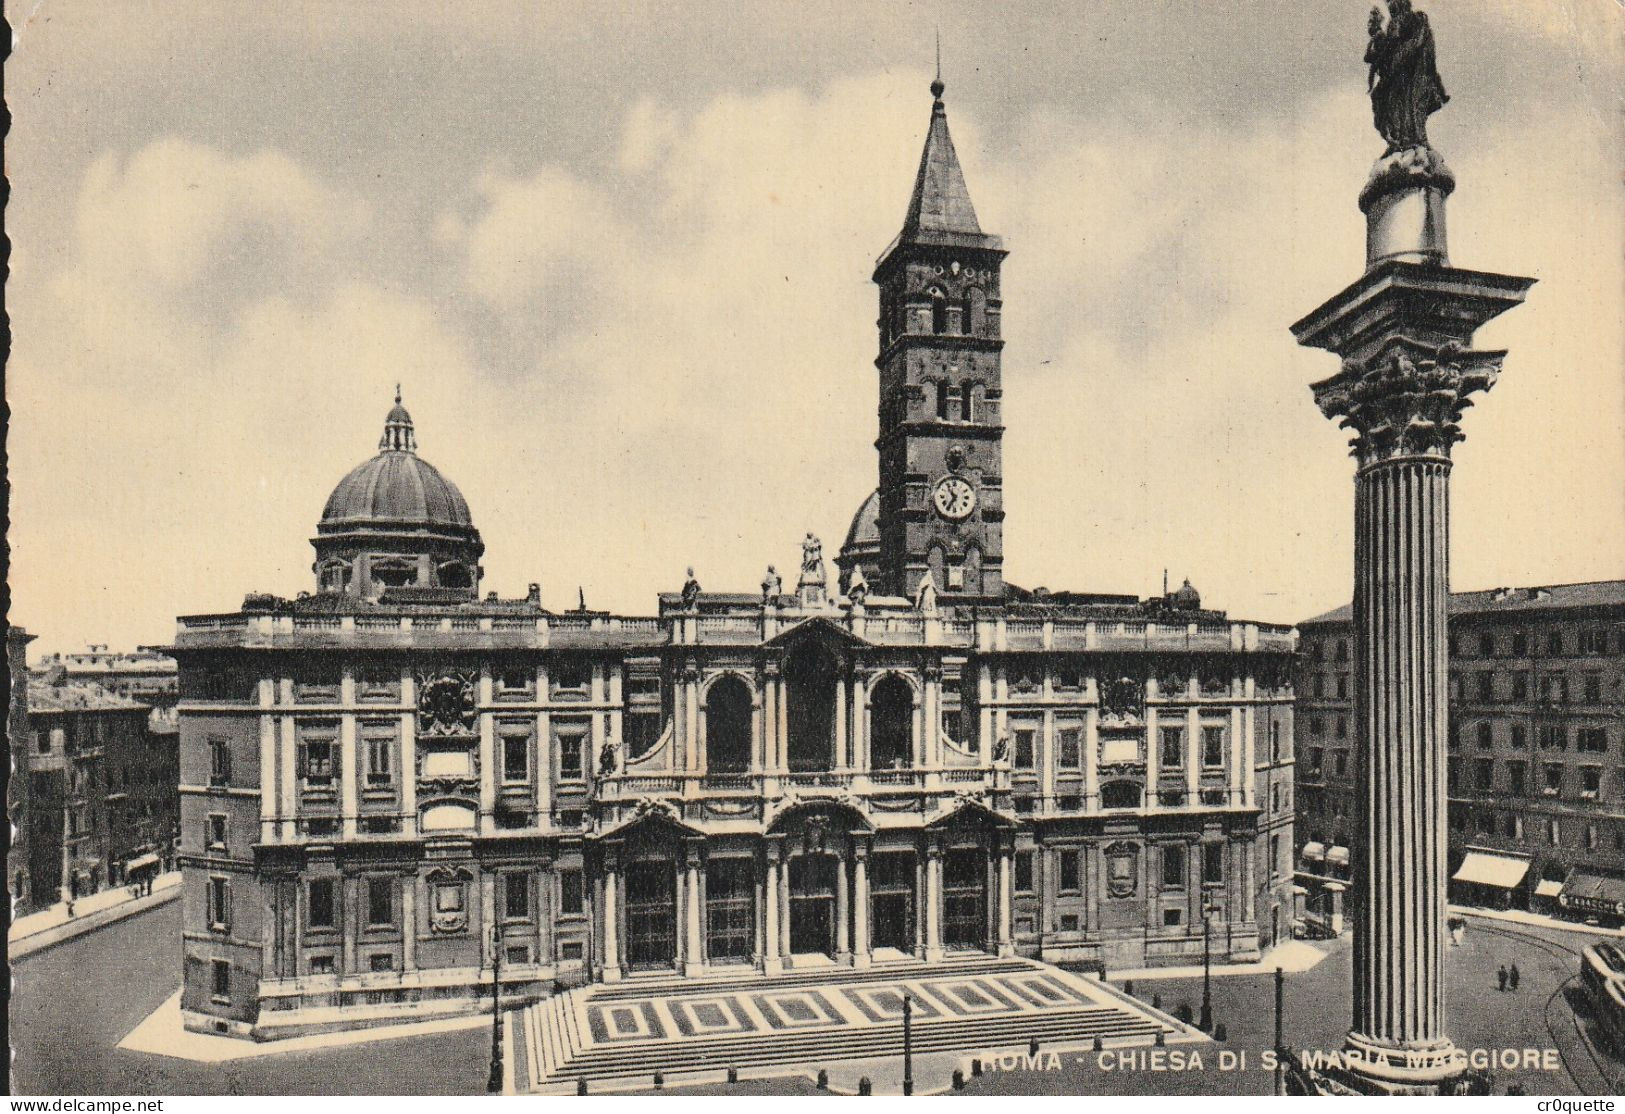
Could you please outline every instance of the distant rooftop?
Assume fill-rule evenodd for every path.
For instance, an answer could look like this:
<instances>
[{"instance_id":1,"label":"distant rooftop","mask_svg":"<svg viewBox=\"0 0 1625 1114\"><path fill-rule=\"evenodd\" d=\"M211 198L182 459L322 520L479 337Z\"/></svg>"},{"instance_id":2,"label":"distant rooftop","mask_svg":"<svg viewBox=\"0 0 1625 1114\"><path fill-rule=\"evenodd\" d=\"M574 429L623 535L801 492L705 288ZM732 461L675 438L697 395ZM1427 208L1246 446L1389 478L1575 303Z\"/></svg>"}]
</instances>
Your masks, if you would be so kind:
<instances>
[{"instance_id":1,"label":"distant rooftop","mask_svg":"<svg viewBox=\"0 0 1625 1114\"><path fill-rule=\"evenodd\" d=\"M1625 605L1625 579L1531 587L1505 587L1485 590L1451 593L1448 604L1448 613L1453 616L1619 606ZM1303 621L1300 626L1348 623L1352 621L1352 604L1344 606Z\"/></svg>"},{"instance_id":2,"label":"distant rooftop","mask_svg":"<svg viewBox=\"0 0 1625 1114\"><path fill-rule=\"evenodd\" d=\"M28 699L30 712L104 711L123 710L146 710L147 706L91 683L68 681L57 683L32 677L29 682Z\"/></svg>"}]
</instances>

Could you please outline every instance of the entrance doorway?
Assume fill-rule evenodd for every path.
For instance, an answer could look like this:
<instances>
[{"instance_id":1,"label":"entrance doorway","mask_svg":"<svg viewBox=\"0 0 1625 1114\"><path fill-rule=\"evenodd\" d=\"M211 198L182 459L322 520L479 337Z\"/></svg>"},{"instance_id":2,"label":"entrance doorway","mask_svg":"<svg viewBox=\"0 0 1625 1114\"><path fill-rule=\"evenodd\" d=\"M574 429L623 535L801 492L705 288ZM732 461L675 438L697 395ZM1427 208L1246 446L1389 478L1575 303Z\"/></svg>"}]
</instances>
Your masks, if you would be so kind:
<instances>
[{"instance_id":1,"label":"entrance doorway","mask_svg":"<svg viewBox=\"0 0 1625 1114\"><path fill-rule=\"evenodd\" d=\"M943 872L944 942L949 948L982 949L986 941L986 891L987 857L980 848L951 849L945 855Z\"/></svg>"},{"instance_id":2,"label":"entrance doorway","mask_svg":"<svg viewBox=\"0 0 1625 1114\"><path fill-rule=\"evenodd\" d=\"M632 968L674 967L676 958L675 868L671 862L633 862L626 871L627 961Z\"/></svg>"},{"instance_id":3,"label":"entrance doorway","mask_svg":"<svg viewBox=\"0 0 1625 1114\"><path fill-rule=\"evenodd\" d=\"M754 953L755 919L754 896L754 869L752 860L746 857L712 858L707 865L706 896L708 956L711 963L748 962Z\"/></svg>"},{"instance_id":4,"label":"entrance doorway","mask_svg":"<svg viewBox=\"0 0 1625 1114\"><path fill-rule=\"evenodd\" d=\"M915 911L916 859L914 853L878 853L871 857L871 943L873 947L891 948L910 953L915 947Z\"/></svg>"},{"instance_id":5,"label":"entrance doorway","mask_svg":"<svg viewBox=\"0 0 1625 1114\"><path fill-rule=\"evenodd\" d=\"M833 957L835 953L836 904L835 899L836 872L840 861L832 855L813 854L794 857L790 862L790 951L794 954L821 954Z\"/></svg>"}]
</instances>

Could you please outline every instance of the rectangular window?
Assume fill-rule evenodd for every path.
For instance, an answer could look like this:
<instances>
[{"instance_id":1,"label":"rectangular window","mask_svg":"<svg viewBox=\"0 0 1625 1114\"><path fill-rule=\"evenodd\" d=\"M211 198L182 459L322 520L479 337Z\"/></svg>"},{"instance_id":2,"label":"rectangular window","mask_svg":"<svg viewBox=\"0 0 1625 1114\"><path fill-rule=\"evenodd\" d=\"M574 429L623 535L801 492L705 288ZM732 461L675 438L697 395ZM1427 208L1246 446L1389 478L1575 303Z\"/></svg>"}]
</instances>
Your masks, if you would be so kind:
<instances>
[{"instance_id":1,"label":"rectangular window","mask_svg":"<svg viewBox=\"0 0 1625 1114\"><path fill-rule=\"evenodd\" d=\"M1347 752L1340 750L1335 752L1335 771L1337 775L1342 776L1346 774L1347 770Z\"/></svg>"},{"instance_id":2,"label":"rectangular window","mask_svg":"<svg viewBox=\"0 0 1625 1114\"><path fill-rule=\"evenodd\" d=\"M1081 768L1081 752L1080 729L1073 727L1060 728L1058 739L1058 763L1061 769L1076 770Z\"/></svg>"},{"instance_id":3,"label":"rectangular window","mask_svg":"<svg viewBox=\"0 0 1625 1114\"><path fill-rule=\"evenodd\" d=\"M1579 650L1581 654L1596 655L1606 654L1607 650L1607 632L1602 629L1587 629L1581 631L1579 635Z\"/></svg>"},{"instance_id":4,"label":"rectangular window","mask_svg":"<svg viewBox=\"0 0 1625 1114\"><path fill-rule=\"evenodd\" d=\"M1159 762L1164 769L1178 769L1184 765L1184 734L1180 728L1162 728L1161 733L1161 746Z\"/></svg>"},{"instance_id":5,"label":"rectangular window","mask_svg":"<svg viewBox=\"0 0 1625 1114\"><path fill-rule=\"evenodd\" d=\"M230 927L230 889L229 880L223 877L211 877L209 881L208 898L208 915L211 929L223 931Z\"/></svg>"},{"instance_id":6,"label":"rectangular window","mask_svg":"<svg viewBox=\"0 0 1625 1114\"><path fill-rule=\"evenodd\" d=\"M1517 657L1522 657L1527 655L1528 651L1528 642L1526 634L1522 632L1513 633L1512 640L1512 656Z\"/></svg>"},{"instance_id":7,"label":"rectangular window","mask_svg":"<svg viewBox=\"0 0 1625 1114\"><path fill-rule=\"evenodd\" d=\"M1347 738L1348 733L1347 728L1347 720L1345 716L1339 715L1336 719L1336 737L1339 739Z\"/></svg>"},{"instance_id":8,"label":"rectangular window","mask_svg":"<svg viewBox=\"0 0 1625 1114\"><path fill-rule=\"evenodd\" d=\"M394 880L387 877L368 877L367 883L368 925L374 927L392 926L395 922L394 907Z\"/></svg>"},{"instance_id":9,"label":"rectangular window","mask_svg":"<svg viewBox=\"0 0 1625 1114\"><path fill-rule=\"evenodd\" d=\"M1486 721L1478 724L1476 730L1477 745L1479 749L1491 749L1493 745L1493 734L1491 724Z\"/></svg>"},{"instance_id":10,"label":"rectangular window","mask_svg":"<svg viewBox=\"0 0 1625 1114\"><path fill-rule=\"evenodd\" d=\"M1602 700L1602 679L1600 674L1590 672L1583 677L1583 702L1589 704L1599 704Z\"/></svg>"},{"instance_id":11,"label":"rectangular window","mask_svg":"<svg viewBox=\"0 0 1625 1114\"><path fill-rule=\"evenodd\" d=\"M332 878L319 878L309 880L307 890L308 909L307 924L310 929L332 929L336 927L336 902L335 898L336 880Z\"/></svg>"},{"instance_id":12,"label":"rectangular window","mask_svg":"<svg viewBox=\"0 0 1625 1114\"><path fill-rule=\"evenodd\" d=\"M1170 927L1177 926L1182 923L1182 911L1177 908L1172 908L1163 910L1163 922L1165 926Z\"/></svg>"},{"instance_id":13,"label":"rectangular window","mask_svg":"<svg viewBox=\"0 0 1625 1114\"><path fill-rule=\"evenodd\" d=\"M309 738L302 741L300 754L304 783L307 788L330 788L335 781L336 747L333 740L328 738Z\"/></svg>"},{"instance_id":14,"label":"rectangular window","mask_svg":"<svg viewBox=\"0 0 1625 1114\"><path fill-rule=\"evenodd\" d=\"M309 962L309 972L314 975L330 975L335 971L334 957L330 954L311 955Z\"/></svg>"},{"instance_id":15,"label":"rectangular window","mask_svg":"<svg viewBox=\"0 0 1625 1114\"><path fill-rule=\"evenodd\" d=\"M573 781L583 780L584 775L583 763L585 742L585 729L580 729L557 732L558 760L558 771L560 780Z\"/></svg>"},{"instance_id":16,"label":"rectangular window","mask_svg":"<svg viewBox=\"0 0 1625 1114\"><path fill-rule=\"evenodd\" d=\"M1217 767L1223 765L1224 757L1225 729L1221 726L1204 726L1202 730L1203 734L1203 766L1208 767Z\"/></svg>"},{"instance_id":17,"label":"rectangular window","mask_svg":"<svg viewBox=\"0 0 1625 1114\"><path fill-rule=\"evenodd\" d=\"M1015 769L1030 770L1035 768L1035 748L1034 744L1035 732L1030 729L1016 729L1015 734L1015 744L1014 765Z\"/></svg>"},{"instance_id":18,"label":"rectangular window","mask_svg":"<svg viewBox=\"0 0 1625 1114\"><path fill-rule=\"evenodd\" d=\"M549 668L550 687L553 693L585 694L591 687L592 671L590 663L565 659L553 662Z\"/></svg>"},{"instance_id":19,"label":"rectangular window","mask_svg":"<svg viewBox=\"0 0 1625 1114\"><path fill-rule=\"evenodd\" d=\"M1015 853L1014 862L1014 887L1017 893L1032 893L1034 886L1034 853L1030 851L1020 851Z\"/></svg>"},{"instance_id":20,"label":"rectangular window","mask_svg":"<svg viewBox=\"0 0 1625 1114\"><path fill-rule=\"evenodd\" d=\"M584 909L582 875L579 870L564 870L559 872L560 892L560 910L563 915L580 915Z\"/></svg>"},{"instance_id":21,"label":"rectangular window","mask_svg":"<svg viewBox=\"0 0 1625 1114\"><path fill-rule=\"evenodd\" d=\"M1079 917L1075 914L1069 914L1060 916L1059 923L1060 931L1065 932L1076 932L1079 928Z\"/></svg>"},{"instance_id":22,"label":"rectangular window","mask_svg":"<svg viewBox=\"0 0 1625 1114\"><path fill-rule=\"evenodd\" d=\"M628 759L642 756L658 741L662 727L662 716L657 712L639 711L625 715L624 726Z\"/></svg>"},{"instance_id":23,"label":"rectangular window","mask_svg":"<svg viewBox=\"0 0 1625 1114\"><path fill-rule=\"evenodd\" d=\"M503 756L503 781L510 783L522 783L529 780L529 749L530 737L528 733L509 732L502 736Z\"/></svg>"},{"instance_id":24,"label":"rectangular window","mask_svg":"<svg viewBox=\"0 0 1625 1114\"><path fill-rule=\"evenodd\" d=\"M1593 766L1586 766L1581 768L1582 782L1582 791L1594 798L1600 791L1600 787L1602 771L1601 767Z\"/></svg>"},{"instance_id":25,"label":"rectangular window","mask_svg":"<svg viewBox=\"0 0 1625 1114\"><path fill-rule=\"evenodd\" d=\"M1270 725L1271 749L1271 762L1279 763L1282 759L1282 724L1278 721L1272 721Z\"/></svg>"},{"instance_id":26,"label":"rectangular window","mask_svg":"<svg viewBox=\"0 0 1625 1114\"><path fill-rule=\"evenodd\" d=\"M1223 843L1208 843L1203 845L1203 884L1218 884L1223 882Z\"/></svg>"},{"instance_id":27,"label":"rectangular window","mask_svg":"<svg viewBox=\"0 0 1625 1114\"><path fill-rule=\"evenodd\" d=\"M210 759L210 785L215 786L224 786L229 784L231 777L231 755L228 740L212 737L209 741Z\"/></svg>"},{"instance_id":28,"label":"rectangular window","mask_svg":"<svg viewBox=\"0 0 1625 1114\"><path fill-rule=\"evenodd\" d=\"M1164 887L1171 888L1183 887L1185 883L1185 847L1181 846L1166 846L1161 849L1162 863L1162 883Z\"/></svg>"},{"instance_id":29,"label":"rectangular window","mask_svg":"<svg viewBox=\"0 0 1625 1114\"><path fill-rule=\"evenodd\" d=\"M212 960L211 967L212 971L211 992L213 1000L217 1002L230 1002L230 965L227 960Z\"/></svg>"},{"instance_id":30,"label":"rectangular window","mask_svg":"<svg viewBox=\"0 0 1625 1114\"><path fill-rule=\"evenodd\" d=\"M495 670L495 685L499 698L518 698L533 695L535 688L535 670L525 663L506 663Z\"/></svg>"},{"instance_id":31,"label":"rectangular window","mask_svg":"<svg viewBox=\"0 0 1625 1114\"><path fill-rule=\"evenodd\" d=\"M1604 753L1607 749L1606 729L1598 727L1578 728L1576 735L1576 746L1579 751L1590 753Z\"/></svg>"},{"instance_id":32,"label":"rectangular window","mask_svg":"<svg viewBox=\"0 0 1625 1114\"><path fill-rule=\"evenodd\" d=\"M1059 889L1064 893L1071 893L1078 892L1080 888L1080 864L1079 853L1074 850L1064 850L1059 853Z\"/></svg>"},{"instance_id":33,"label":"rectangular window","mask_svg":"<svg viewBox=\"0 0 1625 1114\"><path fill-rule=\"evenodd\" d=\"M393 761L394 741L393 734L387 734L375 729L366 734L364 741L366 768L366 782L369 787L387 787L393 784Z\"/></svg>"},{"instance_id":34,"label":"rectangular window","mask_svg":"<svg viewBox=\"0 0 1625 1114\"><path fill-rule=\"evenodd\" d=\"M369 956L369 969L374 972L386 972L394 969L394 956L389 953L376 953Z\"/></svg>"},{"instance_id":35,"label":"rectangular window","mask_svg":"<svg viewBox=\"0 0 1625 1114\"><path fill-rule=\"evenodd\" d=\"M530 875L521 873L503 874L504 908L505 919L512 921L527 920L531 917L530 884Z\"/></svg>"},{"instance_id":36,"label":"rectangular window","mask_svg":"<svg viewBox=\"0 0 1625 1114\"><path fill-rule=\"evenodd\" d=\"M207 837L207 845L209 850L225 851L227 847L227 816L223 814L210 814L208 818Z\"/></svg>"},{"instance_id":37,"label":"rectangular window","mask_svg":"<svg viewBox=\"0 0 1625 1114\"><path fill-rule=\"evenodd\" d=\"M1547 651L1548 655L1559 656L1563 654L1563 636L1561 631L1553 631L1548 633L1547 642Z\"/></svg>"},{"instance_id":38,"label":"rectangular window","mask_svg":"<svg viewBox=\"0 0 1625 1114\"><path fill-rule=\"evenodd\" d=\"M1529 688L1530 674L1524 670L1512 674L1512 688L1511 699L1515 702L1527 701L1529 697Z\"/></svg>"},{"instance_id":39,"label":"rectangular window","mask_svg":"<svg viewBox=\"0 0 1625 1114\"><path fill-rule=\"evenodd\" d=\"M1317 717L1310 717L1308 724L1309 734L1316 736L1323 734L1324 728L1323 721Z\"/></svg>"},{"instance_id":40,"label":"rectangular window","mask_svg":"<svg viewBox=\"0 0 1625 1114\"><path fill-rule=\"evenodd\" d=\"M1493 634L1487 633L1482 633L1479 637L1479 652L1481 657L1493 657L1495 654L1495 648L1496 644Z\"/></svg>"},{"instance_id":41,"label":"rectangular window","mask_svg":"<svg viewBox=\"0 0 1625 1114\"><path fill-rule=\"evenodd\" d=\"M1527 746L1527 737L1526 728L1522 725L1513 725L1511 729L1511 745L1513 749L1525 749Z\"/></svg>"},{"instance_id":42,"label":"rectangular window","mask_svg":"<svg viewBox=\"0 0 1625 1114\"><path fill-rule=\"evenodd\" d=\"M1545 781L1545 788L1548 795L1557 795L1561 792L1564 774L1564 767L1559 764L1548 764L1544 767Z\"/></svg>"},{"instance_id":43,"label":"rectangular window","mask_svg":"<svg viewBox=\"0 0 1625 1114\"><path fill-rule=\"evenodd\" d=\"M1336 697L1339 699L1347 699L1348 693L1348 679L1346 674L1339 674L1336 678Z\"/></svg>"},{"instance_id":44,"label":"rectangular window","mask_svg":"<svg viewBox=\"0 0 1625 1114\"><path fill-rule=\"evenodd\" d=\"M1480 702L1493 702L1494 684L1494 674L1489 672L1482 672L1477 675L1477 697Z\"/></svg>"},{"instance_id":45,"label":"rectangular window","mask_svg":"<svg viewBox=\"0 0 1625 1114\"><path fill-rule=\"evenodd\" d=\"M1510 793L1515 796L1522 796L1525 791L1525 776L1526 770L1525 763L1518 761L1508 762L1509 784Z\"/></svg>"},{"instance_id":46,"label":"rectangular window","mask_svg":"<svg viewBox=\"0 0 1625 1114\"><path fill-rule=\"evenodd\" d=\"M1479 759L1474 761L1474 772L1475 788L1486 791L1493 788L1493 759Z\"/></svg>"}]
</instances>

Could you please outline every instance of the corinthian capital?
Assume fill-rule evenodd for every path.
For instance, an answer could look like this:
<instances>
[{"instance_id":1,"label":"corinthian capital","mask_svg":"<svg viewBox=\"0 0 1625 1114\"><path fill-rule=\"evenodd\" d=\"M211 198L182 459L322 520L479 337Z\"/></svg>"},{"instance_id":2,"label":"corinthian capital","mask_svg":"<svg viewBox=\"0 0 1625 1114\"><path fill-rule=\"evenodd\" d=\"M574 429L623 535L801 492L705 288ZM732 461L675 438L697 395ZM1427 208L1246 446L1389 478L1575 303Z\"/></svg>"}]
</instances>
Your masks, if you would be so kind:
<instances>
[{"instance_id":1,"label":"corinthian capital","mask_svg":"<svg viewBox=\"0 0 1625 1114\"><path fill-rule=\"evenodd\" d=\"M1459 423L1465 409L1472 404L1470 396L1493 386L1506 352L1474 352L1449 343L1430 350L1413 343L1388 348L1365 363L1345 359L1342 373L1313 387L1318 408L1329 418L1339 418L1341 427L1356 431L1349 445L1361 466L1402 456L1428 455L1449 458L1451 445L1463 439Z\"/></svg>"}]
</instances>

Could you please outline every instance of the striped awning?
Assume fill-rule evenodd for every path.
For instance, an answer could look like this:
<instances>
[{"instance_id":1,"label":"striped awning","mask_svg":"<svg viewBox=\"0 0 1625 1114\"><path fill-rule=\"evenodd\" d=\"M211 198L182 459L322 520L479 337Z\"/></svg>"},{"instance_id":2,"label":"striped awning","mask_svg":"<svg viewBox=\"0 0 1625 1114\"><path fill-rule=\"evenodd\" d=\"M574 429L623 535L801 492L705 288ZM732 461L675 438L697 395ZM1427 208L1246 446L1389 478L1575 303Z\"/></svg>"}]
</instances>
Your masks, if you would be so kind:
<instances>
[{"instance_id":1,"label":"striped awning","mask_svg":"<svg viewBox=\"0 0 1625 1114\"><path fill-rule=\"evenodd\" d=\"M1324 859L1325 855L1325 847L1323 843L1311 841L1305 844L1302 853L1303 859L1307 861L1318 861Z\"/></svg>"},{"instance_id":2,"label":"striped awning","mask_svg":"<svg viewBox=\"0 0 1625 1114\"><path fill-rule=\"evenodd\" d=\"M1348 865L1350 858L1350 852L1348 848L1343 846L1333 846L1327 851L1326 862L1330 865Z\"/></svg>"},{"instance_id":3,"label":"striped awning","mask_svg":"<svg viewBox=\"0 0 1625 1114\"><path fill-rule=\"evenodd\" d=\"M1542 879L1537 882L1534 891L1537 896L1546 897L1556 897L1562 890L1564 884L1560 881L1549 879Z\"/></svg>"},{"instance_id":4,"label":"striped awning","mask_svg":"<svg viewBox=\"0 0 1625 1114\"><path fill-rule=\"evenodd\" d=\"M1529 860L1470 850L1453 876L1455 881L1512 889L1521 884L1529 868Z\"/></svg>"},{"instance_id":5,"label":"striped awning","mask_svg":"<svg viewBox=\"0 0 1625 1114\"><path fill-rule=\"evenodd\" d=\"M126 866L126 872L133 872L162 865L160 857L154 853L146 853L131 859Z\"/></svg>"}]
</instances>

